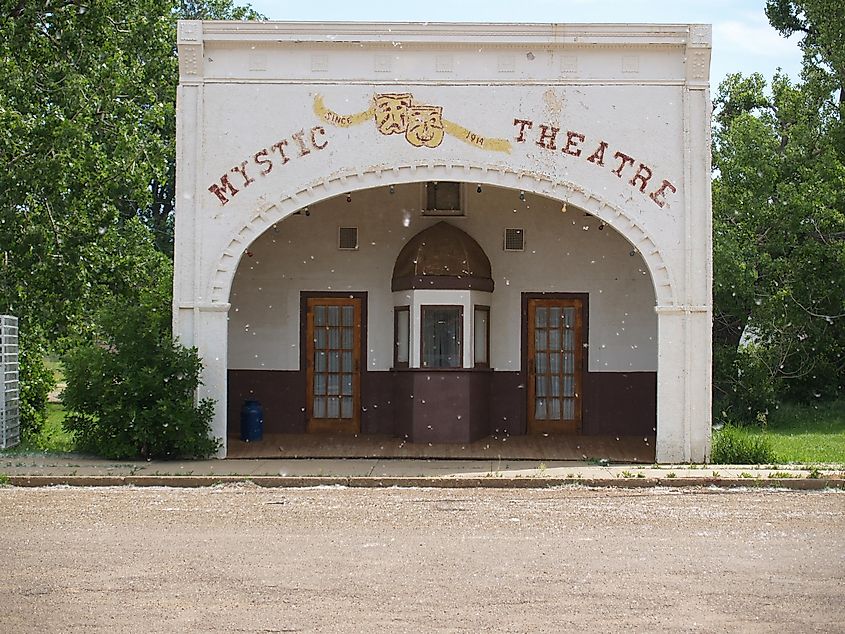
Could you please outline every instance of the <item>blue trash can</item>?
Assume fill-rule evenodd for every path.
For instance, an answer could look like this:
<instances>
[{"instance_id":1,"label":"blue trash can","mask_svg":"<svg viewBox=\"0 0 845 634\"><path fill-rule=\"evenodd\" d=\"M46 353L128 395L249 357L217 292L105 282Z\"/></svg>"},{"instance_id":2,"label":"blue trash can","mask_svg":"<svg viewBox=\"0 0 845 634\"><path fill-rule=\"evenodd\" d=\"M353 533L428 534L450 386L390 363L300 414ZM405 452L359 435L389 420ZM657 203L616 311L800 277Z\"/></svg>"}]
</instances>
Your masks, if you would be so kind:
<instances>
[{"instance_id":1,"label":"blue trash can","mask_svg":"<svg viewBox=\"0 0 845 634\"><path fill-rule=\"evenodd\" d=\"M263 409L261 403L256 400L246 400L241 409L241 440L247 442L254 442L261 441L263 436Z\"/></svg>"}]
</instances>

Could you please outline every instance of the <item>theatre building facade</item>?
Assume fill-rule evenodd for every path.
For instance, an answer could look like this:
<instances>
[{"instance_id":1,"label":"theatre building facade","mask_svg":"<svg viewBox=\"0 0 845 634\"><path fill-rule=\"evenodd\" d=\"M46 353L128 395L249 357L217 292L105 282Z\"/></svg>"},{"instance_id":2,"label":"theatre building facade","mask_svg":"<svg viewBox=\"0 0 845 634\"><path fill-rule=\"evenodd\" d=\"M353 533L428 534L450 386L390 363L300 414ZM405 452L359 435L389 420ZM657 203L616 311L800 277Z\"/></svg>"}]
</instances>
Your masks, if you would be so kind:
<instances>
[{"instance_id":1,"label":"theatre building facade","mask_svg":"<svg viewBox=\"0 0 845 634\"><path fill-rule=\"evenodd\" d=\"M653 445L657 462L705 461L710 448L711 310L710 103L708 85L711 33L706 25L251 23L181 21L180 25L174 331L183 344L198 347L205 366L200 396L217 400L213 429L225 458L245 399L262 403L265 434L315 434L329 442L341 436L389 435L413 444L471 443L488 436L553 438L561 435L638 437Z\"/></svg>"}]
</instances>

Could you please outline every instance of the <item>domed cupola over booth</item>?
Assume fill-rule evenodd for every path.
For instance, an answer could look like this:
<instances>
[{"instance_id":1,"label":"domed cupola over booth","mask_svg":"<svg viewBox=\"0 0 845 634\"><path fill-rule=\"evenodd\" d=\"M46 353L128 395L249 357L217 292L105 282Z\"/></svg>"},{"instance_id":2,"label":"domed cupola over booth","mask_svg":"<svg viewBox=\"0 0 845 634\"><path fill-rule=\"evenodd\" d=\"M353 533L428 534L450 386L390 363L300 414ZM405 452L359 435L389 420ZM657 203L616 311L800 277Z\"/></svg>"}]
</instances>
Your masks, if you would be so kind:
<instances>
[{"instance_id":1,"label":"domed cupola over booth","mask_svg":"<svg viewBox=\"0 0 845 634\"><path fill-rule=\"evenodd\" d=\"M396 329L395 367L433 369L489 368L489 326L491 295L494 289L490 261L478 243L465 232L450 224L441 221L419 233L406 243L396 260L391 285L393 291Z\"/></svg>"}]
</instances>

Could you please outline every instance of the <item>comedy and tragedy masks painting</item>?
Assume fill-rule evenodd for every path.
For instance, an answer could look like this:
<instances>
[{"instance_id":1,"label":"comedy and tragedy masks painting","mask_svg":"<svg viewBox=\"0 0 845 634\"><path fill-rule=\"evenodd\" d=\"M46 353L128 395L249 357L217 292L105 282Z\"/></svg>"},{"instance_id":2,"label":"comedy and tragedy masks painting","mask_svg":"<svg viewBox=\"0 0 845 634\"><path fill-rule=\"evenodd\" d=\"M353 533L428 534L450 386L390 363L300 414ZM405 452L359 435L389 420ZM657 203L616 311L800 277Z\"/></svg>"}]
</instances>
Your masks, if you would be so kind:
<instances>
[{"instance_id":1,"label":"comedy and tragedy masks painting","mask_svg":"<svg viewBox=\"0 0 845 634\"><path fill-rule=\"evenodd\" d=\"M439 146L444 137L444 126L442 118L442 106L415 105L408 109L408 123L405 136L409 143L416 147L428 147L433 148Z\"/></svg>"},{"instance_id":2,"label":"comedy and tragedy masks painting","mask_svg":"<svg viewBox=\"0 0 845 634\"><path fill-rule=\"evenodd\" d=\"M377 128L383 135L400 134L405 133L407 126L407 113L412 103L412 96L409 92L399 94L377 94L375 97L375 109L374 116Z\"/></svg>"}]
</instances>

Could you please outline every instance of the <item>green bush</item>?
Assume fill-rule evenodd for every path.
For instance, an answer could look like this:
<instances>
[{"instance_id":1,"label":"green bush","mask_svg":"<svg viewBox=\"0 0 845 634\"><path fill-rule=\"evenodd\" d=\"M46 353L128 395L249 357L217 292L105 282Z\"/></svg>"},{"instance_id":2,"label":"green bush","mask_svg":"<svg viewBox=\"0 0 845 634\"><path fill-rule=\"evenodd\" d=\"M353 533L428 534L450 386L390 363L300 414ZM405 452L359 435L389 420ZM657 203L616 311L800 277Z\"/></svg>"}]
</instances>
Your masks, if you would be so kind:
<instances>
[{"instance_id":1,"label":"green bush","mask_svg":"<svg viewBox=\"0 0 845 634\"><path fill-rule=\"evenodd\" d=\"M722 429L714 431L711 458L712 464L771 464L777 462L771 443L765 436L751 434L742 428L731 425L725 425Z\"/></svg>"},{"instance_id":2,"label":"green bush","mask_svg":"<svg viewBox=\"0 0 845 634\"><path fill-rule=\"evenodd\" d=\"M22 333L19 340L19 402L21 433L23 439L33 438L39 435L47 418L47 398L55 383L52 371L44 364L44 349L34 338Z\"/></svg>"},{"instance_id":3,"label":"green bush","mask_svg":"<svg viewBox=\"0 0 845 634\"><path fill-rule=\"evenodd\" d=\"M195 404L194 397L202 365L196 351L176 344L171 337L167 281L162 281L160 288L141 292L139 302L113 301L101 310L97 318L95 342L72 349L64 359L67 385L62 399L69 411L64 424L74 434L79 449L112 458L166 458L207 456L217 449L218 442L210 437L210 423L213 413L213 401L206 399Z\"/></svg>"}]
</instances>

